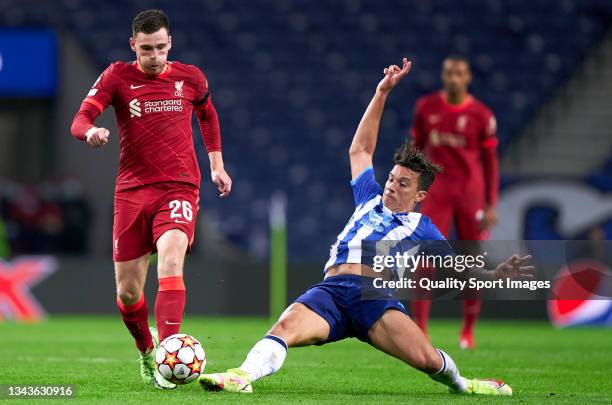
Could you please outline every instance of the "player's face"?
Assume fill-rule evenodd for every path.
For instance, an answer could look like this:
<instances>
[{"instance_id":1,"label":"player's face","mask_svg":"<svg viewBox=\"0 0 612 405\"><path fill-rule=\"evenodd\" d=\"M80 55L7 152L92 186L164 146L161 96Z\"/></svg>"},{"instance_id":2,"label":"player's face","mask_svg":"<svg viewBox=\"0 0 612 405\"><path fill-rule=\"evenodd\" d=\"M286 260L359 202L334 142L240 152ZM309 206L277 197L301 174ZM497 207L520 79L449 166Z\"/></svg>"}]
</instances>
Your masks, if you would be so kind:
<instances>
[{"instance_id":1,"label":"player's face","mask_svg":"<svg viewBox=\"0 0 612 405\"><path fill-rule=\"evenodd\" d=\"M385 206L394 212L406 212L413 211L417 203L421 202L425 197L427 192L418 190L418 181L420 174L410 169L400 165L395 165L391 171L385 185L382 199Z\"/></svg>"},{"instance_id":2,"label":"player's face","mask_svg":"<svg viewBox=\"0 0 612 405\"><path fill-rule=\"evenodd\" d=\"M448 59L443 62L442 77L442 81L446 92L450 94L460 94L466 92L469 84L471 81L471 74L469 66L465 61L461 61Z\"/></svg>"},{"instance_id":3,"label":"player's face","mask_svg":"<svg viewBox=\"0 0 612 405\"><path fill-rule=\"evenodd\" d=\"M168 53L171 48L171 38L165 28L162 28L156 32L150 34L146 34L142 32L138 32L135 37L130 38L130 44L132 49L136 54L137 59L140 66L146 73L156 75L161 73L165 70Z\"/></svg>"}]
</instances>

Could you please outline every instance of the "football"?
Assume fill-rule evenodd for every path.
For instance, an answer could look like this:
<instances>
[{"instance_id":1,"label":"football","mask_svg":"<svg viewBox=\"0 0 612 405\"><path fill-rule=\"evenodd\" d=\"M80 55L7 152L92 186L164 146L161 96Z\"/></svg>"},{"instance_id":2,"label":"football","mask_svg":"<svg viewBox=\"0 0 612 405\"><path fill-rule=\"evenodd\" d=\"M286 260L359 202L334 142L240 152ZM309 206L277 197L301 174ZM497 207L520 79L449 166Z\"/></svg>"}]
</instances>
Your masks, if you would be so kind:
<instances>
[{"instance_id":1,"label":"football","mask_svg":"<svg viewBox=\"0 0 612 405\"><path fill-rule=\"evenodd\" d=\"M198 340L191 336L186 334L175 334L168 337L161 342L156 352L156 366L160 374L167 380L173 383L181 385L190 383L196 380L203 371L206 363L206 358L204 349Z\"/></svg>"}]
</instances>

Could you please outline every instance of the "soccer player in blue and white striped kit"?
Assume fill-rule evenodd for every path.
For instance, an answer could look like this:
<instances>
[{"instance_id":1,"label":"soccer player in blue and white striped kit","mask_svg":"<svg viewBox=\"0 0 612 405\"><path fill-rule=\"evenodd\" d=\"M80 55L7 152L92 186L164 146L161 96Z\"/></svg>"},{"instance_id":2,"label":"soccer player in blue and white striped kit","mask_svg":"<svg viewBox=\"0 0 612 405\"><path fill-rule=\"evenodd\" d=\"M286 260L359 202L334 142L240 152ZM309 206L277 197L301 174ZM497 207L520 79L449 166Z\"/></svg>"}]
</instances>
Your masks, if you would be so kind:
<instances>
[{"instance_id":1,"label":"soccer player in blue and white striped kit","mask_svg":"<svg viewBox=\"0 0 612 405\"><path fill-rule=\"evenodd\" d=\"M425 373L431 378L448 386L452 393L470 394L511 395L511 387L498 380L463 379L451 357L442 350L434 348L416 324L409 318L403 305L387 292L381 290L379 299L364 299L364 286L372 286L372 279L381 275L364 263L362 248L364 242L389 241L416 241L439 240L446 244L442 235L428 218L414 211L416 204L423 200L439 169L408 143L404 144L394 156L394 164L383 189L375 180L372 163L381 117L388 94L410 70L410 62L404 59L402 68L394 65L384 69L384 76L357 129L349 152L352 176L351 184L356 206L354 213L332 247L330 257L325 266L325 277L323 281L309 289L287 308L265 337L255 344L240 367L221 373L200 375L199 382L208 391L253 392L251 383L280 369L285 359L288 347L324 344L350 337L355 337ZM504 277L529 276L534 267L523 265L530 256L520 257L515 255L492 271L477 270L481 278L496 279Z\"/></svg>"}]
</instances>

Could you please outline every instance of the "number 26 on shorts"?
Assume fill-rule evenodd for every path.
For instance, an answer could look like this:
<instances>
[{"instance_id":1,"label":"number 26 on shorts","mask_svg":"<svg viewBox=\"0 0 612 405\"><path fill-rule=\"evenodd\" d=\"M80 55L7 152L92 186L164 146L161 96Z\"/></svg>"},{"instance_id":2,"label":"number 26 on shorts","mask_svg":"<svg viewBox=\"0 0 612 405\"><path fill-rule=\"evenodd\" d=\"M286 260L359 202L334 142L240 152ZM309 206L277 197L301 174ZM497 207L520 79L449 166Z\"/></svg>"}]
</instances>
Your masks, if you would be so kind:
<instances>
[{"instance_id":1,"label":"number 26 on shorts","mask_svg":"<svg viewBox=\"0 0 612 405\"><path fill-rule=\"evenodd\" d=\"M173 219L178 222L179 220L184 219L190 222L193 218L193 214L192 205L187 201L173 200L169 203L169 207L171 210L170 215L170 219Z\"/></svg>"}]
</instances>

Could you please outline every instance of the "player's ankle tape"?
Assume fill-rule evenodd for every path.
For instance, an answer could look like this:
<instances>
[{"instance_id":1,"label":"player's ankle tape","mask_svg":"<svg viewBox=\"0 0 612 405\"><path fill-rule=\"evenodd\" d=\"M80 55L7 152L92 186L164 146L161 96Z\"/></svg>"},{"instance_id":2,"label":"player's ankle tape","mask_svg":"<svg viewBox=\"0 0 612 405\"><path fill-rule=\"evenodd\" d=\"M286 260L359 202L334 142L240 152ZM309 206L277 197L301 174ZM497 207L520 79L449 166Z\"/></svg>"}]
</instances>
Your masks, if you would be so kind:
<instances>
[{"instance_id":1,"label":"player's ankle tape","mask_svg":"<svg viewBox=\"0 0 612 405\"><path fill-rule=\"evenodd\" d=\"M185 285L182 276L172 276L170 277L163 277L158 280L159 285L158 287L158 291L185 291Z\"/></svg>"}]
</instances>

